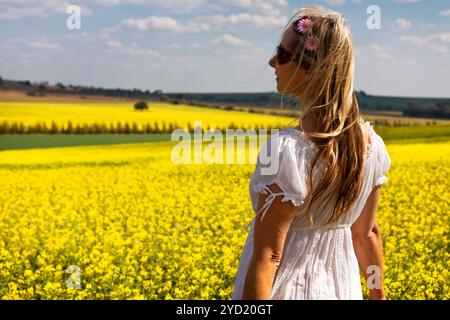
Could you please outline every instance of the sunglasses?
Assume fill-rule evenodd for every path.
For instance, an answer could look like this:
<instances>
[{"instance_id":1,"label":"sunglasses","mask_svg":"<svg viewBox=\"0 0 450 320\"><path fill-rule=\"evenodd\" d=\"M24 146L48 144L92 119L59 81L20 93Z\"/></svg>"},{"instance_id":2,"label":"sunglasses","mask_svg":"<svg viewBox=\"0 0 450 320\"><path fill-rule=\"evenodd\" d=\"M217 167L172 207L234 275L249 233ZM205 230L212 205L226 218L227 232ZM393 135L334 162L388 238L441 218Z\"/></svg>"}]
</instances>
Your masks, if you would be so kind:
<instances>
[{"instance_id":1,"label":"sunglasses","mask_svg":"<svg viewBox=\"0 0 450 320\"><path fill-rule=\"evenodd\" d=\"M299 62L299 58L293 58L293 54L285 49L280 45L278 45L277 48L276 59L277 63L281 65L286 63L292 60L293 61ZM303 69L308 70L311 68L311 62L307 62L304 58L302 61L300 65Z\"/></svg>"},{"instance_id":2,"label":"sunglasses","mask_svg":"<svg viewBox=\"0 0 450 320\"><path fill-rule=\"evenodd\" d=\"M277 48L276 56L276 60L278 64L284 64L292 60L297 61L299 60L294 58L292 58L292 53L283 48L281 45L278 45Z\"/></svg>"}]
</instances>

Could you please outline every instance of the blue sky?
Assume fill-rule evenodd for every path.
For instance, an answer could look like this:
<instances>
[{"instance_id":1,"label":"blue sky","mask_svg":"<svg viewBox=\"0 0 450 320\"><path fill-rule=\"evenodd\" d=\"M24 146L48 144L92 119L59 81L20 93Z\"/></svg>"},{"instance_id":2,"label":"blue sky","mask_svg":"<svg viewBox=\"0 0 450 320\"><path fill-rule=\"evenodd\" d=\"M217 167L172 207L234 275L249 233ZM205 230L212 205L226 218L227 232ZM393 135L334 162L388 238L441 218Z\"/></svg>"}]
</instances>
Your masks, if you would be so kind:
<instances>
[{"instance_id":1,"label":"blue sky","mask_svg":"<svg viewBox=\"0 0 450 320\"><path fill-rule=\"evenodd\" d=\"M331 0L311 1L257 0L81 0L68 2L61 0L0 0L0 77L11 79L58 82L116 88L160 89L166 92L259 92L276 90L274 71L267 64L281 35L284 25L300 6L311 3L320 4L343 13L348 20L356 48L356 71L355 88L371 94L401 96L450 97L450 0ZM70 30L66 26L68 3L81 6L81 30ZM366 11L371 4L377 4L381 11L381 30L369 30L366 25L369 15Z\"/></svg>"}]
</instances>

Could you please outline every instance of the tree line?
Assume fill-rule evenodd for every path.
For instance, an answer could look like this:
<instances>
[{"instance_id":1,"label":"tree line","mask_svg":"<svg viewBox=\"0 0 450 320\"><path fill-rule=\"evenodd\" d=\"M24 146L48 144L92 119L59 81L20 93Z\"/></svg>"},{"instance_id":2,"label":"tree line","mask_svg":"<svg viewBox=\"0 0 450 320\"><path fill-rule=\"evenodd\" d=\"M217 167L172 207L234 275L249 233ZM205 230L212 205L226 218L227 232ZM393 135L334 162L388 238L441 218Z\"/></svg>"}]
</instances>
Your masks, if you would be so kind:
<instances>
[{"instance_id":1,"label":"tree line","mask_svg":"<svg viewBox=\"0 0 450 320\"><path fill-rule=\"evenodd\" d=\"M176 123L157 122L141 124L125 122L109 123L74 123L70 121L65 125L59 124L55 122L48 123L44 122L39 122L32 124L26 124L18 122L11 122L4 121L0 123L0 134L158 134L170 134L176 129L183 128L191 133L195 132L192 123L187 123L187 126L180 126ZM240 129L244 130L253 129L257 131L264 128L269 131L273 129L280 129L279 125L270 126L258 125L239 126L233 123L216 129L225 134L227 129ZM212 128L209 125L202 129L202 133Z\"/></svg>"},{"instance_id":2,"label":"tree line","mask_svg":"<svg viewBox=\"0 0 450 320\"><path fill-rule=\"evenodd\" d=\"M412 117L431 118L450 119L450 103L442 102L438 102L431 105L424 106L418 102L413 101L408 103L407 108L403 111L403 115L406 116Z\"/></svg>"}]
</instances>

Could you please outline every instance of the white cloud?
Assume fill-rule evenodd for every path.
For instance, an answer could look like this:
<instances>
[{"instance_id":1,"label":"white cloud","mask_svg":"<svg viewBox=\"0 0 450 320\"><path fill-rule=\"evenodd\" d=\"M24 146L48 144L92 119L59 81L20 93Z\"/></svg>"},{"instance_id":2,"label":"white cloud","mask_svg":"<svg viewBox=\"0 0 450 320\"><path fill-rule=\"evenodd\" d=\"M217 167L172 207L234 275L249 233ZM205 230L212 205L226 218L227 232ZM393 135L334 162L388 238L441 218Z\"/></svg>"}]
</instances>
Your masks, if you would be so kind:
<instances>
[{"instance_id":1,"label":"white cloud","mask_svg":"<svg viewBox=\"0 0 450 320\"><path fill-rule=\"evenodd\" d=\"M36 17L45 18L51 15L56 14L66 14L66 9L69 4L66 0L62 0L2 0L0 2L0 19L19 19L27 17ZM92 11L88 8L84 6L80 6L82 15L93 15Z\"/></svg>"},{"instance_id":2,"label":"white cloud","mask_svg":"<svg viewBox=\"0 0 450 320\"><path fill-rule=\"evenodd\" d=\"M409 29L411 26L411 22L408 20L402 18L398 18L397 20L396 18L395 25L396 29Z\"/></svg>"},{"instance_id":3,"label":"white cloud","mask_svg":"<svg viewBox=\"0 0 450 320\"><path fill-rule=\"evenodd\" d=\"M246 41L236 37L229 34L225 34L220 37L212 40L211 41L212 44L220 45L224 45L236 47L250 47L251 45L250 43Z\"/></svg>"},{"instance_id":4,"label":"white cloud","mask_svg":"<svg viewBox=\"0 0 450 320\"><path fill-rule=\"evenodd\" d=\"M63 49L61 45L57 43L48 42L44 41L33 41L28 43L28 46L32 48L40 49L53 50L57 50L59 51Z\"/></svg>"},{"instance_id":5,"label":"white cloud","mask_svg":"<svg viewBox=\"0 0 450 320\"><path fill-rule=\"evenodd\" d=\"M445 46L434 42L434 40L439 40L445 42L447 42L443 40L446 40L449 35L450 34L436 34L438 35L426 36L428 37L408 36L403 36L399 38L400 41L406 43L414 45L422 49L430 49L434 51L442 53L447 53L449 49Z\"/></svg>"},{"instance_id":6,"label":"white cloud","mask_svg":"<svg viewBox=\"0 0 450 320\"><path fill-rule=\"evenodd\" d=\"M59 51L63 50L63 46L60 44L54 41L50 40L45 36L38 36L33 39L33 40L22 38L17 38L6 40L11 43L15 43L29 48L41 50L54 50Z\"/></svg>"},{"instance_id":7,"label":"white cloud","mask_svg":"<svg viewBox=\"0 0 450 320\"><path fill-rule=\"evenodd\" d=\"M416 3L420 1L421 0L394 0L394 2L399 3Z\"/></svg>"},{"instance_id":8,"label":"white cloud","mask_svg":"<svg viewBox=\"0 0 450 320\"><path fill-rule=\"evenodd\" d=\"M158 51L151 49L142 48L139 44L133 42L130 46L125 45L118 41L110 40L105 43L107 48L105 53L113 54L117 54L130 56L135 57L148 57L155 58L161 61L166 61L166 58L161 55Z\"/></svg>"},{"instance_id":9,"label":"white cloud","mask_svg":"<svg viewBox=\"0 0 450 320\"><path fill-rule=\"evenodd\" d=\"M191 48L200 49L207 47L203 44L197 43L193 43L190 45Z\"/></svg>"},{"instance_id":10,"label":"white cloud","mask_svg":"<svg viewBox=\"0 0 450 320\"><path fill-rule=\"evenodd\" d=\"M345 4L346 2L346 0L325 0L326 3L333 6Z\"/></svg>"},{"instance_id":11,"label":"white cloud","mask_svg":"<svg viewBox=\"0 0 450 320\"><path fill-rule=\"evenodd\" d=\"M231 6L249 8L252 4L252 0L224 0L226 1L220 1L222 2L217 5L221 6Z\"/></svg>"},{"instance_id":12,"label":"white cloud","mask_svg":"<svg viewBox=\"0 0 450 320\"><path fill-rule=\"evenodd\" d=\"M367 61L376 60L396 66L403 65L411 65L417 63L413 60L402 57L401 59L397 58L395 54L392 52L392 48L387 46L376 44L372 44L368 45L360 46L356 47L355 54L358 58L369 59Z\"/></svg>"},{"instance_id":13,"label":"white cloud","mask_svg":"<svg viewBox=\"0 0 450 320\"><path fill-rule=\"evenodd\" d=\"M274 16L266 16L255 14L241 13L239 14L235 14L231 15L226 18L226 22L232 25L243 25L261 27L267 26L268 27L280 27L284 25L286 19L280 17Z\"/></svg>"},{"instance_id":14,"label":"white cloud","mask_svg":"<svg viewBox=\"0 0 450 320\"><path fill-rule=\"evenodd\" d=\"M450 17L450 9L446 9L448 10L444 10L439 13L440 16L445 16Z\"/></svg>"},{"instance_id":15,"label":"white cloud","mask_svg":"<svg viewBox=\"0 0 450 320\"><path fill-rule=\"evenodd\" d=\"M450 43L450 33L440 33L442 34L437 34L429 36L428 39L431 40L437 40L446 43Z\"/></svg>"},{"instance_id":16,"label":"white cloud","mask_svg":"<svg viewBox=\"0 0 450 320\"><path fill-rule=\"evenodd\" d=\"M427 44L429 42L424 38L423 38L415 36L403 36L399 38L400 41L422 46Z\"/></svg>"},{"instance_id":17,"label":"white cloud","mask_svg":"<svg viewBox=\"0 0 450 320\"><path fill-rule=\"evenodd\" d=\"M102 0L83 0L91 4L103 6L117 6L126 4L133 5L143 5L156 7L165 9L179 13L184 13L207 6L210 7L222 8L237 7L246 9L248 12L242 14L248 14L253 16L249 21L253 20L256 25L260 25L258 21L258 12L264 16L274 16L282 18L280 10L290 5L287 0L222 0L219 4L215 3L210 3L206 0ZM61 0L0 0L0 19L18 19L31 16L44 18L56 13L64 13L69 1ZM333 5L338 5L346 3L346 0L321 0ZM93 15L92 11L85 6L81 6L83 15ZM280 23L269 19L268 24L271 26L280 26ZM394 0L397 2L412 3L420 0ZM362 0L351 0L351 2L360 4ZM203 29L205 28L194 28L192 29ZM446 10L443 15L447 15ZM245 19L245 17L240 17L240 19Z\"/></svg>"},{"instance_id":18,"label":"white cloud","mask_svg":"<svg viewBox=\"0 0 450 320\"><path fill-rule=\"evenodd\" d=\"M255 46L250 47L240 50L236 50L231 53L221 49L213 50L212 51L214 55L220 57L220 60L224 63L230 63L234 66L237 61L244 62L253 62L257 61L257 63L264 60L268 57L270 57L270 53L266 52L263 47Z\"/></svg>"},{"instance_id":19,"label":"white cloud","mask_svg":"<svg viewBox=\"0 0 450 320\"><path fill-rule=\"evenodd\" d=\"M146 31L152 29L158 31L180 32L182 29L181 25L175 20L172 18L164 16L158 17L160 16L151 16L144 19L127 19L122 21L121 25L128 28L132 28L136 29L140 31Z\"/></svg>"},{"instance_id":20,"label":"white cloud","mask_svg":"<svg viewBox=\"0 0 450 320\"><path fill-rule=\"evenodd\" d=\"M154 31L174 33L208 31L212 30L214 24L223 24L224 20L222 16L212 17L198 17L191 21L190 21L183 25L173 18L165 16L152 16L142 19L124 19L118 26L110 28L104 28L103 31L106 32L116 31L123 28L134 29L141 31Z\"/></svg>"},{"instance_id":21,"label":"white cloud","mask_svg":"<svg viewBox=\"0 0 450 320\"><path fill-rule=\"evenodd\" d=\"M376 44L371 44L367 49L371 50L374 54L374 56L378 59L380 59L393 64L397 66L398 62L389 51L389 49L384 46Z\"/></svg>"},{"instance_id":22,"label":"white cloud","mask_svg":"<svg viewBox=\"0 0 450 320\"><path fill-rule=\"evenodd\" d=\"M110 34L102 32L96 32L90 33L86 31L81 32L75 32L65 33L61 35L52 37L56 41L68 42L67 41L73 44L77 41L77 45L82 46L91 46L94 44L110 40L113 40Z\"/></svg>"},{"instance_id":23,"label":"white cloud","mask_svg":"<svg viewBox=\"0 0 450 320\"><path fill-rule=\"evenodd\" d=\"M118 26L102 29L103 32L110 32L125 28L135 29L139 31L151 31L149 30L174 33L191 32L201 32L206 31L219 30L227 26L261 27L273 28L274 27L282 27L287 20L287 17L279 16L267 16L256 14L240 13L226 16L222 15L198 16L183 24L172 18L167 16L152 16L142 19L124 19Z\"/></svg>"},{"instance_id":24,"label":"white cloud","mask_svg":"<svg viewBox=\"0 0 450 320\"><path fill-rule=\"evenodd\" d=\"M206 4L208 0L169 0L171 1L163 0L92 0L96 5L109 6L116 6L124 4L136 4L157 7L169 10L174 12L183 13L189 12Z\"/></svg>"},{"instance_id":25,"label":"white cloud","mask_svg":"<svg viewBox=\"0 0 450 320\"><path fill-rule=\"evenodd\" d=\"M246 62L249 61L262 61L260 60L265 58L264 57L269 57L269 54L265 54L264 49L261 47L255 47L240 53L231 55L230 59L232 62L237 60Z\"/></svg>"},{"instance_id":26,"label":"white cloud","mask_svg":"<svg viewBox=\"0 0 450 320\"><path fill-rule=\"evenodd\" d=\"M122 1L120 0L93 0L94 3L99 5L106 6L115 6L120 5Z\"/></svg>"},{"instance_id":27,"label":"white cloud","mask_svg":"<svg viewBox=\"0 0 450 320\"><path fill-rule=\"evenodd\" d=\"M423 24L419 26L421 29L427 29L433 28L437 27L433 24Z\"/></svg>"},{"instance_id":28,"label":"white cloud","mask_svg":"<svg viewBox=\"0 0 450 320\"><path fill-rule=\"evenodd\" d=\"M347 3L347 0L319 0L323 2L331 6L339 6L343 5ZM354 4L362 4L362 0L349 0Z\"/></svg>"},{"instance_id":29,"label":"white cloud","mask_svg":"<svg viewBox=\"0 0 450 320\"><path fill-rule=\"evenodd\" d=\"M276 7L285 7L289 4L287 0L222 0L215 5L222 8L236 7L245 8L253 10L254 9L258 10L265 9L272 9Z\"/></svg>"},{"instance_id":30,"label":"white cloud","mask_svg":"<svg viewBox=\"0 0 450 320\"><path fill-rule=\"evenodd\" d=\"M183 27L183 31L186 32L196 32L209 31L220 28L225 22L226 18L222 15L212 15L210 16L199 16L190 21L187 22Z\"/></svg>"},{"instance_id":31,"label":"white cloud","mask_svg":"<svg viewBox=\"0 0 450 320\"><path fill-rule=\"evenodd\" d=\"M106 42L107 47L115 49L113 48L122 48L123 46L123 44L121 42L113 40L111 40Z\"/></svg>"}]
</instances>

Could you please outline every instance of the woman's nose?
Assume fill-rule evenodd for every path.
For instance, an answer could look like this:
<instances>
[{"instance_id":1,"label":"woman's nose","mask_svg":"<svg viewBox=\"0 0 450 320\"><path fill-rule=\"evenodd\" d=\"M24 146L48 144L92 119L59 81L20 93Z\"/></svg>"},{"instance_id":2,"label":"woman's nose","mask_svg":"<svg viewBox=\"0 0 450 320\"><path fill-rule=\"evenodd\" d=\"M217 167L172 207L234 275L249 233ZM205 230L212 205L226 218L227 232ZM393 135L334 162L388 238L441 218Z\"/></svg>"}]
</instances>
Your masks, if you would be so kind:
<instances>
[{"instance_id":1,"label":"woman's nose","mask_svg":"<svg viewBox=\"0 0 450 320\"><path fill-rule=\"evenodd\" d=\"M276 55L274 55L274 57L273 55L269 61L269 65L274 68L275 68L276 63L275 62Z\"/></svg>"}]
</instances>

